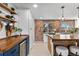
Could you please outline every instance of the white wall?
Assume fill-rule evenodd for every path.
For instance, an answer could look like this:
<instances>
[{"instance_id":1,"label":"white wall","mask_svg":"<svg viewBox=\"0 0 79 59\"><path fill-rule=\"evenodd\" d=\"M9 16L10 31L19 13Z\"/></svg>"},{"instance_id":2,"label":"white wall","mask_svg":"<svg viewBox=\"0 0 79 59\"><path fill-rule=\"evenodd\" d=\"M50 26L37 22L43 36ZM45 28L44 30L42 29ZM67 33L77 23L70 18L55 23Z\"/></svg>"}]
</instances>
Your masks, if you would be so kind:
<instances>
[{"instance_id":1,"label":"white wall","mask_svg":"<svg viewBox=\"0 0 79 59\"><path fill-rule=\"evenodd\" d=\"M28 34L29 33L28 30L28 18L26 14L27 14L26 9L17 9L18 17L18 22L17 20L18 26L18 27L22 28L22 34Z\"/></svg>"},{"instance_id":2,"label":"white wall","mask_svg":"<svg viewBox=\"0 0 79 59\"><path fill-rule=\"evenodd\" d=\"M29 35L30 45L30 49L32 47L34 40L34 20L31 13L30 9L17 9L18 17L18 27L22 28L22 34L28 34Z\"/></svg>"},{"instance_id":3,"label":"white wall","mask_svg":"<svg viewBox=\"0 0 79 59\"><path fill-rule=\"evenodd\" d=\"M33 18L30 10L28 10L29 18L29 25L28 23L29 30L29 34L30 38L29 36L30 40L30 48L31 48L33 44L35 37L34 39L35 35L35 29L34 24L35 26L34 21L34 19Z\"/></svg>"}]
</instances>

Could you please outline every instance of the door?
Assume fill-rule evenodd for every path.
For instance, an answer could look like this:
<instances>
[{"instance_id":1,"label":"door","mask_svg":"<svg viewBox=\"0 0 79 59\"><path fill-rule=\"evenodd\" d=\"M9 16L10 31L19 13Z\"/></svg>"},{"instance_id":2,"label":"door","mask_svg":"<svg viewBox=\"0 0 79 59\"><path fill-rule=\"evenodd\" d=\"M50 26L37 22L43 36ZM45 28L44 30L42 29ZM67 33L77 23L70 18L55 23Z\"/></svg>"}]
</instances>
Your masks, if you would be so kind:
<instances>
[{"instance_id":1,"label":"door","mask_svg":"<svg viewBox=\"0 0 79 59\"><path fill-rule=\"evenodd\" d=\"M43 25L43 21L41 20L35 20L35 41L43 41L43 27L42 29Z\"/></svg>"}]
</instances>

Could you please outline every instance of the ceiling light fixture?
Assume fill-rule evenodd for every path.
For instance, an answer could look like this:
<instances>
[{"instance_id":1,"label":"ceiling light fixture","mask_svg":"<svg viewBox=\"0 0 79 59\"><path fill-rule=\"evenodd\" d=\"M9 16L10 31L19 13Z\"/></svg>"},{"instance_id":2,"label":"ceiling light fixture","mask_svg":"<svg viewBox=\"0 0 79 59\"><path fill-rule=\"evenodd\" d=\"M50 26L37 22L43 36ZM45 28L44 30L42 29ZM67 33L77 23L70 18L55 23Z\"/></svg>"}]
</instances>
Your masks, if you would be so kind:
<instances>
[{"instance_id":1,"label":"ceiling light fixture","mask_svg":"<svg viewBox=\"0 0 79 59\"><path fill-rule=\"evenodd\" d=\"M62 14L60 15L62 15L61 22L61 29L62 29L67 26L65 26L64 17L64 6L61 6L61 10Z\"/></svg>"},{"instance_id":2,"label":"ceiling light fixture","mask_svg":"<svg viewBox=\"0 0 79 59\"><path fill-rule=\"evenodd\" d=\"M79 7L77 7L78 11L78 19L79 17Z\"/></svg>"},{"instance_id":3,"label":"ceiling light fixture","mask_svg":"<svg viewBox=\"0 0 79 59\"><path fill-rule=\"evenodd\" d=\"M39 6L36 4L34 4L33 7L36 8Z\"/></svg>"},{"instance_id":4,"label":"ceiling light fixture","mask_svg":"<svg viewBox=\"0 0 79 59\"><path fill-rule=\"evenodd\" d=\"M62 18L60 19L64 20L64 6L61 6L62 12Z\"/></svg>"}]
</instances>

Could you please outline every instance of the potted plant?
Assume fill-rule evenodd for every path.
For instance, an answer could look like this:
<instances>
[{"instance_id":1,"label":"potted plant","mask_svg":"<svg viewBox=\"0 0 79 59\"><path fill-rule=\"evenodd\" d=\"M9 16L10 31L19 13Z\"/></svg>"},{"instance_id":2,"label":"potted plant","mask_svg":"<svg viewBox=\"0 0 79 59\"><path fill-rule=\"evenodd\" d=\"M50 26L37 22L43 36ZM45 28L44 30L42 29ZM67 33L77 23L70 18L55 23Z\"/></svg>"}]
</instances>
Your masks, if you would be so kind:
<instances>
[{"instance_id":1,"label":"potted plant","mask_svg":"<svg viewBox=\"0 0 79 59\"><path fill-rule=\"evenodd\" d=\"M21 35L22 29L20 28L15 27L15 35Z\"/></svg>"},{"instance_id":2,"label":"potted plant","mask_svg":"<svg viewBox=\"0 0 79 59\"><path fill-rule=\"evenodd\" d=\"M79 28L71 28L70 30L69 28L70 37L73 38L74 38L74 34L76 34L79 30Z\"/></svg>"}]
</instances>

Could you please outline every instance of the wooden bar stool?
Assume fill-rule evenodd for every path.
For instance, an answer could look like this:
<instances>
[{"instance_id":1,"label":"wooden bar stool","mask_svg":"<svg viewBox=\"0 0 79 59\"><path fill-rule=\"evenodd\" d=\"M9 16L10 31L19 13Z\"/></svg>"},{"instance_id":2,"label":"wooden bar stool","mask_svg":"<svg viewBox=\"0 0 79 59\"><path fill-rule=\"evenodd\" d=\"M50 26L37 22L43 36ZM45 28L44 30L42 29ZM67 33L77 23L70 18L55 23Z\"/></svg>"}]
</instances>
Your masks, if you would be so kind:
<instances>
[{"instance_id":1,"label":"wooden bar stool","mask_svg":"<svg viewBox=\"0 0 79 59\"><path fill-rule=\"evenodd\" d=\"M69 49L70 49L70 53L71 53L77 56L79 55L79 47L77 46L70 46Z\"/></svg>"},{"instance_id":2,"label":"wooden bar stool","mask_svg":"<svg viewBox=\"0 0 79 59\"><path fill-rule=\"evenodd\" d=\"M56 52L58 56L68 56L69 54L68 53L68 49L66 47L62 46L57 46L56 48Z\"/></svg>"}]
</instances>

